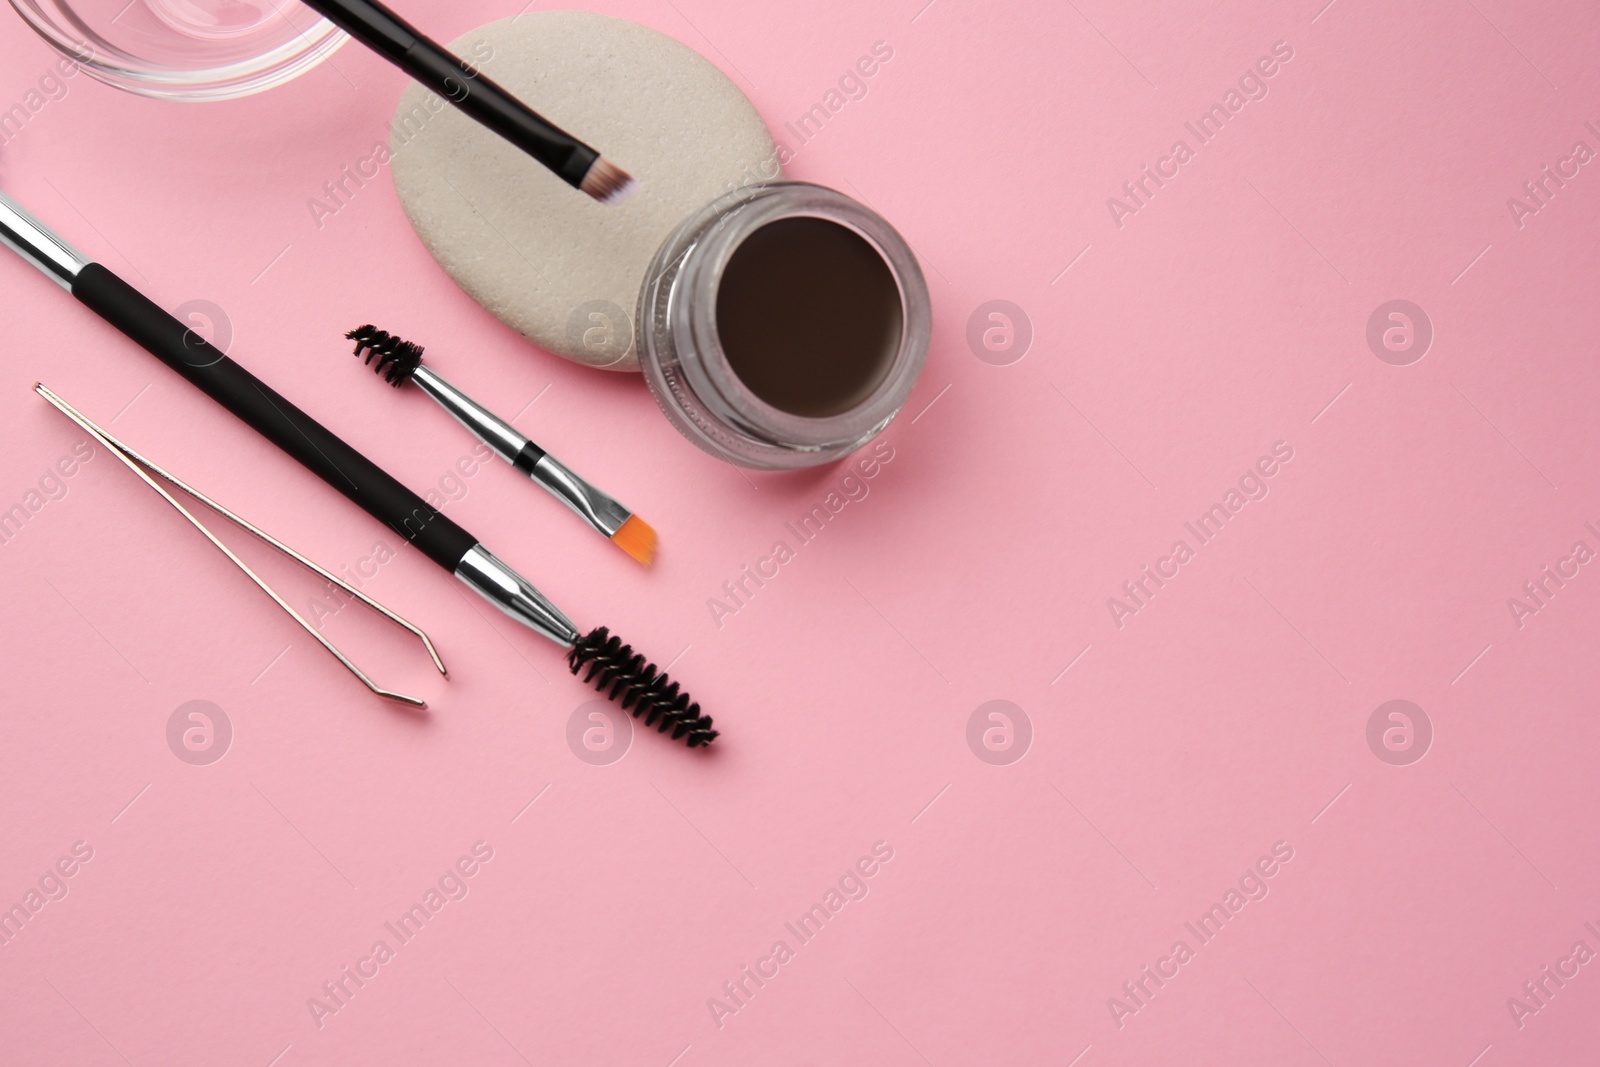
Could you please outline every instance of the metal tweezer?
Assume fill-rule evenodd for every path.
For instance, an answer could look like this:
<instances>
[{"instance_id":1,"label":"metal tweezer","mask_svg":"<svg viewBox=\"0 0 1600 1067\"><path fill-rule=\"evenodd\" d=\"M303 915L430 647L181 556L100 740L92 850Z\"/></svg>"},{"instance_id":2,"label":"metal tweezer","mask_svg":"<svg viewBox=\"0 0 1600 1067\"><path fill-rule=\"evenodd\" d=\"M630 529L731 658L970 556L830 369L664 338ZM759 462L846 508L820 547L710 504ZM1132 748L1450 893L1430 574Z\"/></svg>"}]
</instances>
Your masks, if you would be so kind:
<instances>
[{"instance_id":1,"label":"metal tweezer","mask_svg":"<svg viewBox=\"0 0 1600 1067\"><path fill-rule=\"evenodd\" d=\"M104 430L42 384L35 383L35 391L101 444L176 510L284 611L374 694L417 708L428 707L422 699L381 688L333 644L324 637L154 478L152 474L217 512L241 528L329 582L420 639L441 675L448 673L433 643L424 631L319 565L163 469Z\"/></svg>"}]
</instances>

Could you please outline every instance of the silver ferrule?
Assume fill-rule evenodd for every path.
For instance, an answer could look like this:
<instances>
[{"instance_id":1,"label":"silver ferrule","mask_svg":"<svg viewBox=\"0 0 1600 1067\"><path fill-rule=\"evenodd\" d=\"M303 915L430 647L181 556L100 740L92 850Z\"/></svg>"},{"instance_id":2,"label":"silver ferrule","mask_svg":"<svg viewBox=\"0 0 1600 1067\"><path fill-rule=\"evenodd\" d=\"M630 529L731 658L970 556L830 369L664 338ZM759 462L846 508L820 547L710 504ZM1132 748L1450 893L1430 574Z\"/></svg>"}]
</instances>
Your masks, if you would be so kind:
<instances>
[{"instance_id":1,"label":"silver ferrule","mask_svg":"<svg viewBox=\"0 0 1600 1067\"><path fill-rule=\"evenodd\" d=\"M458 578L512 618L545 636L563 648L571 648L581 636L572 622L529 582L479 544L468 551L454 570Z\"/></svg>"},{"instance_id":2,"label":"silver ferrule","mask_svg":"<svg viewBox=\"0 0 1600 1067\"><path fill-rule=\"evenodd\" d=\"M0 241L70 292L74 279L90 262L42 223L4 194L0 192Z\"/></svg>"},{"instance_id":3,"label":"silver ferrule","mask_svg":"<svg viewBox=\"0 0 1600 1067\"><path fill-rule=\"evenodd\" d=\"M528 440L513 427L483 407L435 373L424 364L414 370L412 380L455 418L508 461L514 461Z\"/></svg>"},{"instance_id":4,"label":"silver ferrule","mask_svg":"<svg viewBox=\"0 0 1600 1067\"><path fill-rule=\"evenodd\" d=\"M632 515L623 505L579 476L546 452L529 473L530 477L544 486L592 526L609 538L614 536Z\"/></svg>"}]
</instances>

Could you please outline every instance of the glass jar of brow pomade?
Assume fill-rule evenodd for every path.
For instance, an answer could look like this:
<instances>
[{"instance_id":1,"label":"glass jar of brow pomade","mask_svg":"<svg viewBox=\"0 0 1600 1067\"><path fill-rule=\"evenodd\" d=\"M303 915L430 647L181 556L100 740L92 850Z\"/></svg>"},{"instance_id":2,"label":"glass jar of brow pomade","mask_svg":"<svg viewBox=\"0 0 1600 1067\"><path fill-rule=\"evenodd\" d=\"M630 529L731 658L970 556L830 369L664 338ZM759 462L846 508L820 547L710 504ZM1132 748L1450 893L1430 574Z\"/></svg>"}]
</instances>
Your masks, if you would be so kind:
<instances>
[{"instance_id":1,"label":"glass jar of brow pomade","mask_svg":"<svg viewBox=\"0 0 1600 1067\"><path fill-rule=\"evenodd\" d=\"M910 247L881 216L839 192L809 183L777 182L737 190L711 203L669 235L646 272L638 310L640 364L647 382L668 419L695 444L720 459L755 469L790 469L830 463L851 453L883 430L905 403L925 362L930 334L930 305L925 281Z\"/></svg>"}]
</instances>

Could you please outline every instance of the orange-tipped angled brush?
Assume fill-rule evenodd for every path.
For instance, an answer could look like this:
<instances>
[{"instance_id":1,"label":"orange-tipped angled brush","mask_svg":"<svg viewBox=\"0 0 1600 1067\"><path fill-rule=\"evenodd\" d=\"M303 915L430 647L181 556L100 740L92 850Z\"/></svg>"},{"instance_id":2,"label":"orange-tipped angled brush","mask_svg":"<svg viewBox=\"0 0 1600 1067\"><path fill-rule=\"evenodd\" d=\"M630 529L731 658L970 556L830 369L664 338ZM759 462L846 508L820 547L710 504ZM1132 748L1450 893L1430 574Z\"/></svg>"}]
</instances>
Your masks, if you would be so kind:
<instances>
[{"instance_id":1,"label":"orange-tipped angled brush","mask_svg":"<svg viewBox=\"0 0 1600 1067\"><path fill-rule=\"evenodd\" d=\"M356 342L355 355L365 355L367 364L396 388L412 381L473 433L524 474L565 503L584 520L638 562L647 566L653 561L657 539L655 530L612 498L576 474L514 428L422 365L423 348L367 324L345 335Z\"/></svg>"}]
</instances>

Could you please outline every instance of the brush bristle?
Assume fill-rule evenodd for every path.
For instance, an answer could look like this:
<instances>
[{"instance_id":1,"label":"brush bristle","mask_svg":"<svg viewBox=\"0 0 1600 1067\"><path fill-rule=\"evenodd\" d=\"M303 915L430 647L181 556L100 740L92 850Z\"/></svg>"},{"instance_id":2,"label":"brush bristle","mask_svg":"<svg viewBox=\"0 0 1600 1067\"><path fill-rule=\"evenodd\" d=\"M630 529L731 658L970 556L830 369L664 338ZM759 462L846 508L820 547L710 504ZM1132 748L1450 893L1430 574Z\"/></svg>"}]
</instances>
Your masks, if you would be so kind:
<instances>
[{"instance_id":1,"label":"brush bristle","mask_svg":"<svg viewBox=\"0 0 1600 1067\"><path fill-rule=\"evenodd\" d=\"M601 626L579 639L567 655L569 668L575 676L587 666L588 670L583 680L649 726L655 726L661 734L670 732L673 740L682 740L691 748L710 745L718 735L710 717L701 715L699 706L659 669Z\"/></svg>"},{"instance_id":2,"label":"brush bristle","mask_svg":"<svg viewBox=\"0 0 1600 1067\"><path fill-rule=\"evenodd\" d=\"M602 203L615 204L620 202L632 193L636 185L629 174L600 156L591 165L580 185L580 190Z\"/></svg>"},{"instance_id":3,"label":"brush bristle","mask_svg":"<svg viewBox=\"0 0 1600 1067\"><path fill-rule=\"evenodd\" d=\"M354 353L357 357L365 354L365 362L396 389L409 381L422 360L424 349L368 324L347 333L346 338L356 341Z\"/></svg>"},{"instance_id":4,"label":"brush bristle","mask_svg":"<svg viewBox=\"0 0 1600 1067\"><path fill-rule=\"evenodd\" d=\"M616 545L642 565L649 566L652 562L656 551L657 541L657 534L650 525L635 515L631 515L611 538Z\"/></svg>"}]
</instances>

